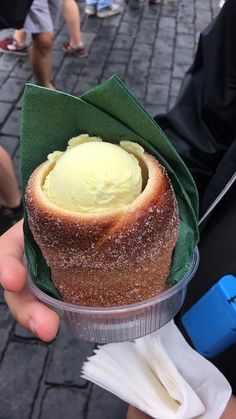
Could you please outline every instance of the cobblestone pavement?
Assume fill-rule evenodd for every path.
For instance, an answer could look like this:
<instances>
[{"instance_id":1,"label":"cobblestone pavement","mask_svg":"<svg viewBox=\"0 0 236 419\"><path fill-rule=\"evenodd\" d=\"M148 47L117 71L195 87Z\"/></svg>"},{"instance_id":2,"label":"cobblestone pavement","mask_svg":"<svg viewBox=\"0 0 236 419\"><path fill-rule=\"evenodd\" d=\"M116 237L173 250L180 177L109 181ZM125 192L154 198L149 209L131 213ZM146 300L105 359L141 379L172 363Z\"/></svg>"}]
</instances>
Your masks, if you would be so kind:
<instances>
[{"instance_id":1,"label":"cobblestone pavement","mask_svg":"<svg viewBox=\"0 0 236 419\"><path fill-rule=\"evenodd\" d=\"M150 6L147 0L130 0L124 6L124 12L120 15L105 20L84 16L84 3L81 4L82 29L85 42L89 50L89 58L81 60L76 57L65 55L61 48L62 43L69 37L62 21L58 27L53 50L53 79L58 89L75 95L79 95L114 73L118 74L128 87L152 115L165 111L174 103L183 77L192 61L199 34L218 13L218 0L163 0L160 6ZM127 406L117 398L80 378L81 365L88 355L92 353L93 345L73 338L62 326L58 336L52 344L45 344L39 341L14 322L5 305L2 292L0 289L0 419L124 419ZM33 81L31 69L28 60L7 55L0 55L0 142L10 153L14 161L17 175L19 180L19 136L22 96L25 80ZM1 31L0 38L4 38L9 31Z\"/></svg>"}]
</instances>

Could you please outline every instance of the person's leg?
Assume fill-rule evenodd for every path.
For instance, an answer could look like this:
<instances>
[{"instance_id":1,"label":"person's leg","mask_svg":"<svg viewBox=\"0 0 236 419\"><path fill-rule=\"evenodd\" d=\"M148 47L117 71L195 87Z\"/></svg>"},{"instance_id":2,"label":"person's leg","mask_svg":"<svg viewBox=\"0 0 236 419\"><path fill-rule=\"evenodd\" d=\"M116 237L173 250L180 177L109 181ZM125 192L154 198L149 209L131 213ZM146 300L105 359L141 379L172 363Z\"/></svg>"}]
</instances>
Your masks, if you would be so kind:
<instances>
[{"instance_id":1,"label":"person's leg","mask_svg":"<svg viewBox=\"0 0 236 419\"><path fill-rule=\"evenodd\" d=\"M16 41L18 45L22 47L26 45L26 41L27 35L25 31L22 29L18 29L20 30L15 30L13 36L14 40Z\"/></svg>"},{"instance_id":2,"label":"person's leg","mask_svg":"<svg viewBox=\"0 0 236 419\"><path fill-rule=\"evenodd\" d=\"M0 200L2 205L9 208L14 208L19 206L21 201L21 197L17 181L14 170L14 167L11 159L9 155L4 148L0 146Z\"/></svg>"},{"instance_id":3,"label":"person's leg","mask_svg":"<svg viewBox=\"0 0 236 419\"><path fill-rule=\"evenodd\" d=\"M63 0L63 15L69 31L70 38L69 42L72 47L76 47L81 44L81 40L80 19L80 13L79 8L75 0Z\"/></svg>"},{"instance_id":4,"label":"person's leg","mask_svg":"<svg viewBox=\"0 0 236 419\"><path fill-rule=\"evenodd\" d=\"M27 36L24 30L20 29L21 30L15 30L12 36L8 37L4 39L0 40L0 52L5 53L23 56L28 54L28 48L26 44L26 40Z\"/></svg>"},{"instance_id":5,"label":"person's leg","mask_svg":"<svg viewBox=\"0 0 236 419\"><path fill-rule=\"evenodd\" d=\"M65 52L76 55L80 58L84 58L87 57L87 53L83 43L81 39L80 18L80 13L79 8L75 0L63 0L63 15L68 28L69 33L70 37L69 41L63 44L63 48Z\"/></svg>"},{"instance_id":6,"label":"person's leg","mask_svg":"<svg viewBox=\"0 0 236 419\"><path fill-rule=\"evenodd\" d=\"M61 10L61 0L34 0L34 1L25 22L24 28L26 32L31 33L33 41L30 53L30 59L35 77L38 84L49 88L53 88L53 85L51 81L52 59L52 48L54 33L54 24Z\"/></svg>"},{"instance_id":7,"label":"person's leg","mask_svg":"<svg viewBox=\"0 0 236 419\"><path fill-rule=\"evenodd\" d=\"M42 86L50 88L54 87L51 81L52 63L52 54L53 32L44 32L40 33L31 35L33 40L32 47L30 53L30 59L33 70L37 83Z\"/></svg>"}]
</instances>

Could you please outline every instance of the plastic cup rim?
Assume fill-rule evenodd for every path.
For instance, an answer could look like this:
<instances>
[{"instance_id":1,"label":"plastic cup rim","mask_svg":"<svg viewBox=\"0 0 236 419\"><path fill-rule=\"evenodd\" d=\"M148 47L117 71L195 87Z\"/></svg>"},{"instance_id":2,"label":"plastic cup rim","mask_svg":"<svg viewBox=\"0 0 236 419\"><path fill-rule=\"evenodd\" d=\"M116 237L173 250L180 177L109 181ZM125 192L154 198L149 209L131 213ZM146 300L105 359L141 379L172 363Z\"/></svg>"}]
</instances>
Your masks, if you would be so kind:
<instances>
[{"instance_id":1,"label":"plastic cup rim","mask_svg":"<svg viewBox=\"0 0 236 419\"><path fill-rule=\"evenodd\" d=\"M160 294L156 296L146 300L139 302L127 305L118 306L98 307L82 306L69 303L62 301L50 296L38 288L28 273L27 278L27 283L29 288L35 296L46 304L50 306L60 310L64 310L77 313L97 314L110 315L111 313L115 313L130 312L145 308L156 304L168 299L183 289L187 285L194 275L198 267L199 261L199 253L197 245L194 250L193 255L188 271L180 281Z\"/></svg>"}]
</instances>

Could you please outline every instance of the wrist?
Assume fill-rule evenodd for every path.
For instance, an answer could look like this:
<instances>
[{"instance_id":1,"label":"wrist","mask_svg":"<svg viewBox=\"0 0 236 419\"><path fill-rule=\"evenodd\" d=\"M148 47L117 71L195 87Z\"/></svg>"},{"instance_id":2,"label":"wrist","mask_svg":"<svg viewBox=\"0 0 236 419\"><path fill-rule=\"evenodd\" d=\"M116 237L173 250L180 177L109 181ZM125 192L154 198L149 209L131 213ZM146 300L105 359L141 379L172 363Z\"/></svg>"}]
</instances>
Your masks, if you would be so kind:
<instances>
[{"instance_id":1,"label":"wrist","mask_svg":"<svg viewBox=\"0 0 236 419\"><path fill-rule=\"evenodd\" d=\"M221 415L221 419L235 419L236 417L236 398L235 396L231 396L229 400L225 410L222 416Z\"/></svg>"}]
</instances>

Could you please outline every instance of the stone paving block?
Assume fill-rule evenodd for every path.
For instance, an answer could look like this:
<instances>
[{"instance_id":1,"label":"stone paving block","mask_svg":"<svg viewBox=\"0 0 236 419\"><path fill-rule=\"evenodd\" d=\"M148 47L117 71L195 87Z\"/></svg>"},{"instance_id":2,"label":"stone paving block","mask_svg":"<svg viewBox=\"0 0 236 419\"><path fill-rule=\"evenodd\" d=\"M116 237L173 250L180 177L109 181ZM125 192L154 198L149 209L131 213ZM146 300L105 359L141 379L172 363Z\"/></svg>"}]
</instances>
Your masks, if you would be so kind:
<instances>
[{"instance_id":1,"label":"stone paving block","mask_svg":"<svg viewBox=\"0 0 236 419\"><path fill-rule=\"evenodd\" d=\"M194 21L194 6L193 2L187 2L180 4L180 7L178 8L177 19L180 22L188 22L193 23Z\"/></svg>"},{"instance_id":2,"label":"stone paving block","mask_svg":"<svg viewBox=\"0 0 236 419\"><path fill-rule=\"evenodd\" d=\"M17 65L11 73L11 76L14 77L24 79L22 80L27 81L31 78L32 74L32 69L28 57L24 57L26 58L21 58Z\"/></svg>"},{"instance_id":3,"label":"stone paving block","mask_svg":"<svg viewBox=\"0 0 236 419\"><path fill-rule=\"evenodd\" d=\"M128 51L124 51L115 49L114 48L109 56L108 60L108 64L113 63L124 64L128 64L130 56L130 52Z\"/></svg>"},{"instance_id":4,"label":"stone paving block","mask_svg":"<svg viewBox=\"0 0 236 419\"><path fill-rule=\"evenodd\" d=\"M14 330L14 337L22 339L35 339L34 335L29 331L24 328L23 327L16 323Z\"/></svg>"},{"instance_id":5,"label":"stone paving block","mask_svg":"<svg viewBox=\"0 0 236 419\"><path fill-rule=\"evenodd\" d=\"M13 157L16 151L19 146L19 138L15 137L0 135L0 143L8 152L11 156L12 157Z\"/></svg>"},{"instance_id":6,"label":"stone paving block","mask_svg":"<svg viewBox=\"0 0 236 419\"><path fill-rule=\"evenodd\" d=\"M169 87L168 85L163 85L155 84L157 85L152 84L148 84L147 87L147 93L145 99L145 103L150 104L154 104L166 105L168 101Z\"/></svg>"},{"instance_id":7,"label":"stone paving block","mask_svg":"<svg viewBox=\"0 0 236 419\"><path fill-rule=\"evenodd\" d=\"M5 121L6 118L12 109L13 108L13 104L4 102L0 102L0 125L2 125Z\"/></svg>"},{"instance_id":8,"label":"stone paving block","mask_svg":"<svg viewBox=\"0 0 236 419\"><path fill-rule=\"evenodd\" d=\"M143 18L148 19L158 19L160 15L161 8L160 5L152 5L148 3L147 3L143 10Z\"/></svg>"},{"instance_id":9,"label":"stone paving block","mask_svg":"<svg viewBox=\"0 0 236 419\"><path fill-rule=\"evenodd\" d=\"M1 101L10 102L12 103L13 102L17 100L22 92L24 87L24 83L22 83L22 80L16 78L10 77L9 77L0 90L0 95Z\"/></svg>"},{"instance_id":10,"label":"stone paving block","mask_svg":"<svg viewBox=\"0 0 236 419\"><path fill-rule=\"evenodd\" d=\"M20 154L19 145L18 148L17 148L13 158L13 162L16 174L16 177L18 181L19 185L19 187L21 187L21 183L20 166Z\"/></svg>"},{"instance_id":11,"label":"stone paving block","mask_svg":"<svg viewBox=\"0 0 236 419\"><path fill-rule=\"evenodd\" d=\"M104 26L104 23L103 26L101 26L98 33L97 33L95 37L94 34L90 34L90 36L93 35L96 40L97 44L105 43L105 45L108 41L108 43L112 42L115 36L116 36L117 28L113 26Z\"/></svg>"},{"instance_id":12,"label":"stone paving block","mask_svg":"<svg viewBox=\"0 0 236 419\"><path fill-rule=\"evenodd\" d=\"M52 55L52 68L54 72L59 69L62 64L62 63L64 59L67 55L62 49L60 50L54 50L53 48ZM74 57L78 60L80 58L76 57Z\"/></svg>"},{"instance_id":13,"label":"stone paving block","mask_svg":"<svg viewBox=\"0 0 236 419\"><path fill-rule=\"evenodd\" d=\"M169 69L162 69L154 67L151 67L149 73L148 82L151 84L161 84L168 85L170 84L171 76L171 70Z\"/></svg>"},{"instance_id":14,"label":"stone paving block","mask_svg":"<svg viewBox=\"0 0 236 419\"><path fill-rule=\"evenodd\" d=\"M163 3L161 13L162 16L173 17L173 18L176 17L176 13L177 5L175 1L176 0L171 0L173 1L168 1Z\"/></svg>"},{"instance_id":15,"label":"stone paving block","mask_svg":"<svg viewBox=\"0 0 236 419\"><path fill-rule=\"evenodd\" d=\"M130 75L125 78L125 82L128 88L131 92L141 104L143 104L145 96L146 88L146 83L144 79L142 84L138 79L132 79L132 75L131 77Z\"/></svg>"},{"instance_id":16,"label":"stone paving block","mask_svg":"<svg viewBox=\"0 0 236 419\"><path fill-rule=\"evenodd\" d=\"M145 102L145 108L152 117L153 117L157 115L164 114L167 110L167 105L162 105L158 104L152 105L154 104L146 104Z\"/></svg>"},{"instance_id":17,"label":"stone paving block","mask_svg":"<svg viewBox=\"0 0 236 419\"><path fill-rule=\"evenodd\" d=\"M175 105L176 101L176 97L174 96L169 98L169 102L167 108L167 110L169 110Z\"/></svg>"},{"instance_id":18,"label":"stone paving block","mask_svg":"<svg viewBox=\"0 0 236 419\"><path fill-rule=\"evenodd\" d=\"M102 24L102 19L97 19L96 17L92 16L88 16L86 15L84 20L82 28L84 32L88 32L97 34L98 33L100 28Z\"/></svg>"},{"instance_id":19,"label":"stone paving block","mask_svg":"<svg viewBox=\"0 0 236 419\"><path fill-rule=\"evenodd\" d=\"M190 34L194 35L194 23L186 22L177 22L177 33L181 33Z\"/></svg>"},{"instance_id":20,"label":"stone paving block","mask_svg":"<svg viewBox=\"0 0 236 419\"><path fill-rule=\"evenodd\" d=\"M87 396L86 392L80 389L74 388L64 388L57 387L53 388L47 388L41 409L40 419L85 419L85 409ZM93 419L97 418L96 415Z\"/></svg>"},{"instance_id":21,"label":"stone paving block","mask_svg":"<svg viewBox=\"0 0 236 419\"><path fill-rule=\"evenodd\" d=\"M1 361L3 351L5 348L9 338L9 335L14 325L14 321L12 316L9 311L6 305L0 303L0 337L1 335L0 342L0 359ZM1 300L2 302L3 300L3 295L2 293ZM1 408L0 410L0 418L1 416Z\"/></svg>"},{"instance_id":22,"label":"stone paving block","mask_svg":"<svg viewBox=\"0 0 236 419\"><path fill-rule=\"evenodd\" d=\"M66 333L62 325L62 329L60 332L51 349L50 360L46 380L47 384L76 385L82 387L87 384L86 380L80 377L82 365L88 356L92 355L94 346L95 345L88 342L81 341L78 339Z\"/></svg>"},{"instance_id":23,"label":"stone paving block","mask_svg":"<svg viewBox=\"0 0 236 419\"><path fill-rule=\"evenodd\" d=\"M113 48L118 49L126 50L130 50L134 42L134 38L130 37L128 37L124 34L118 34L115 39L113 46Z\"/></svg>"},{"instance_id":24,"label":"stone paving block","mask_svg":"<svg viewBox=\"0 0 236 419\"><path fill-rule=\"evenodd\" d=\"M4 84L9 75L9 72L8 71L0 70L0 87Z\"/></svg>"},{"instance_id":25,"label":"stone paving block","mask_svg":"<svg viewBox=\"0 0 236 419\"><path fill-rule=\"evenodd\" d=\"M212 7L211 2L204 0L196 0L196 11L200 10L204 12L210 12L211 8Z\"/></svg>"},{"instance_id":26,"label":"stone paving block","mask_svg":"<svg viewBox=\"0 0 236 419\"><path fill-rule=\"evenodd\" d=\"M79 75L82 69L87 62L87 58L85 64L84 60L78 60L76 57L66 56L60 69L57 74L58 77L71 77L72 73L73 75L73 77Z\"/></svg>"},{"instance_id":27,"label":"stone paving block","mask_svg":"<svg viewBox=\"0 0 236 419\"><path fill-rule=\"evenodd\" d=\"M121 400L111 393L104 390L99 387L94 385L92 390L91 397L89 401L89 406L87 415L86 419L126 419L127 405L124 401Z\"/></svg>"},{"instance_id":28,"label":"stone paving block","mask_svg":"<svg viewBox=\"0 0 236 419\"><path fill-rule=\"evenodd\" d=\"M132 53L132 57L128 65L127 71L127 75L126 79L129 78L129 79L133 78L134 82L140 84L140 80L142 83L144 78L147 78L148 74L149 66L149 62L143 60L138 57L138 55L133 56L133 54Z\"/></svg>"},{"instance_id":29,"label":"stone paving block","mask_svg":"<svg viewBox=\"0 0 236 419\"><path fill-rule=\"evenodd\" d=\"M196 19L195 23L195 27L196 31L200 33L201 32L208 26L211 21L212 20L206 17L206 20L205 18L204 22L200 19Z\"/></svg>"},{"instance_id":30,"label":"stone paving block","mask_svg":"<svg viewBox=\"0 0 236 419\"><path fill-rule=\"evenodd\" d=\"M180 78L172 78L170 86L170 95L172 98L176 98L178 94L181 87L182 81L182 79Z\"/></svg>"},{"instance_id":31,"label":"stone paving block","mask_svg":"<svg viewBox=\"0 0 236 419\"><path fill-rule=\"evenodd\" d=\"M139 23L140 19L142 15L142 10L138 5L136 8L132 9L131 7L127 8L123 15L123 22L128 22L131 24L135 23ZM137 0L136 3L138 3Z\"/></svg>"},{"instance_id":32,"label":"stone paving block","mask_svg":"<svg viewBox=\"0 0 236 419\"><path fill-rule=\"evenodd\" d=\"M68 74L67 76L61 72L57 74L57 75L53 80L56 88L57 90L69 93L71 93L75 87L78 80L78 76L73 74L71 74L68 78Z\"/></svg>"},{"instance_id":33,"label":"stone paving block","mask_svg":"<svg viewBox=\"0 0 236 419\"><path fill-rule=\"evenodd\" d=\"M174 57L174 65L185 66L189 66L192 64L193 60L193 48L183 48L177 47L175 48Z\"/></svg>"},{"instance_id":34,"label":"stone paving block","mask_svg":"<svg viewBox=\"0 0 236 419\"><path fill-rule=\"evenodd\" d=\"M154 45L154 50L155 54L163 53L164 54L166 53L171 54L173 53L174 45L174 39L170 39L169 37L169 41L168 43L163 39L161 39L157 38Z\"/></svg>"},{"instance_id":35,"label":"stone paving block","mask_svg":"<svg viewBox=\"0 0 236 419\"><path fill-rule=\"evenodd\" d=\"M118 28L122 19L122 14L118 14L113 16L108 19L104 19L102 23L102 27L109 27Z\"/></svg>"},{"instance_id":36,"label":"stone paving block","mask_svg":"<svg viewBox=\"0 0 236 419\"><path fill-rule=\"evenodd\" d=\"M163 28L164 29L168 28L168 30L171 29L172 33L174 32L176 24L176 19L173 17L169 17L161 15L158 26L160 32Z\"/></svg>"},{"instance_id":37,"label":"stone paving block","mask_svg":"<svg viewBox=\"0 0 236 419\"><path fill-rule=\"evenodd\" d=\"M178 33L176 37L176 47L179 48L193 49L194 45L194 35L192 34L186 34ZM192 60L192 57L191 58Z\"/></svg>"},{"instance_id":38,"label":"stone paving block","mask_svg":"<svg viewBox=\"0 0 236 419\"><path fill-rule=\"evenodd\" d=\"M29 419L35 395L37 391L38 385L44 366L47 353L47 349L42 345L38 344L27 343L10 342L4 355L4 357L0 367L0 374L1 378L0 383L0 419Z\"/></svg>"},{"instance_id":39,"label":"stone paving block","mask_svg":"<svg viewBox=\"0 0 236 419\"><path fill-rule=\"evenodd\" d=\"M1 134L6 134L12 136L19 136L20 132L20 123L21 113L20 111L16 109L11 112L10 116L2 127L1 132L3 133Z\"/></svg>"},{"instance_id":40,"label":"stone paving block","mask_svg":"<svg viewBox=\"0 0 236 419\"><path fill-rule=\"evenodd\" d=\"M185 64L180 63L178 64L174 64L173 72L172 76L175 78L178 78L183 79L183 78L185 74L189 68L189 64L185 63Z\"/></svg>"},{"instance_id":41,"label":"stone paving block","mask_svg":"<svg viewBox=\"0 0 236 419\"><path fill-rule=\"evenodd\" d=\"M19 57L6 54L2 54L1 56L0 54L0 71L2 71L3 70L8 72L9 73L12 71L19 61Z\"/></svg>"},{"instance_id":42,"label":"stone paving block","mask_svg":"<svg viewBox=\"0 0 236 419\"><path fill-rule=\"evenodd\" d=\"M135 23L131 25L130 24L129 22L122 22L119 28L118 34L124 34L128 36L129 37L135 37L137 33L139 28L138 29L138 24Z\"/></svg>"},{"instance_id":43,"label":"stone paving block","mask_svg":"<svg viewBox=\"0 0 236 419\"><path fill-rule=\"evenodd\" d=\"M108 63L106 66L102 76L102 80L104 80L110 77L115 74L118 75L120 79L124 80L126 72L126 64Z\"/></svg>"},{"instance_id":44,"label":"stone paving block","mask_svg":"<svg viewBox=\"0 0 236 419\"><path fill-rule=\"evenodd\" d=\"M4 291L1 285L0 286L0 304L3 304L5 302L4 299Z\"/></svg>"},{"instance_id":45,"label":"stone paving block","mask_svg":"<svg viewBox=\"0 0 236 419\"><path fill-rule=\"evenodd\" d=\"M94 87L94 82L92 81L84 81L82 78L81 80L79 79L76 84L72 93L73 93L73 95L77 97L81 96L81 95Z\"/></svg>"},{"instance_id":46,"label":"stone paving block","mask_svg":"<svg viewBox=\"0 0 236 419\"><path fill-rule=\"evenodd\" d=\"M103 61L99 62L99 66L98 64L96 68L95 65L95 61L89 58L86 62L86 63L82 68L80 74L79 80L80 80L87 84L88 83L92 83L92 87L94 87L99 83L102 73L103 73L104 63Z\"/></svg>"},{"instance_id":47,"label":"stone paving block","mask_svg":"<svg viewBox=\"0 0 236 419\"><path fill-rule=\"evenodd\" d=\"M168 52L164 52L162 53L155 53L152 58L150 63L151 67L157 67L155 68L160 69L164 70L167 69L167 70L172 68L173 65L172 58L173 60L172 53Z\"/></svg>"}]
</instances>

